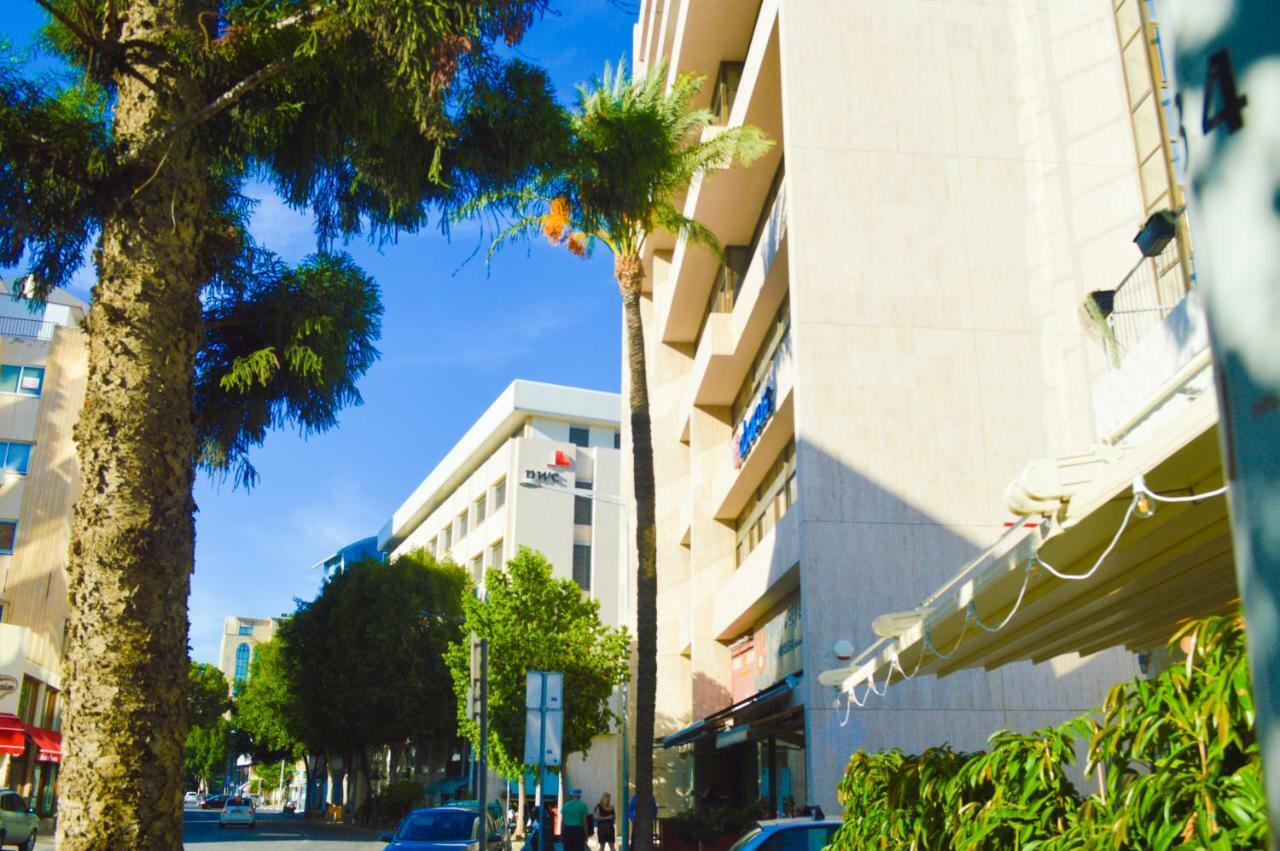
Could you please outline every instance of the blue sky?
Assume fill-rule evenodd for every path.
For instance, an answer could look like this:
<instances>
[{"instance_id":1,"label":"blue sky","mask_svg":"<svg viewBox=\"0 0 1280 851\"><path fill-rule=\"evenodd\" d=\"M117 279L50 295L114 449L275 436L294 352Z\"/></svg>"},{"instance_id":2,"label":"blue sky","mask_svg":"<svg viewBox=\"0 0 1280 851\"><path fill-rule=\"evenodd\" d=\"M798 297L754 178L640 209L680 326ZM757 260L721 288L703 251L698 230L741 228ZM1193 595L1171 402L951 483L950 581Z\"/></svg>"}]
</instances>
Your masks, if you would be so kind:
<instances>
[{"instance_id":1,"label":"blue sky","mask_svg":"<svg viewBox=\"0 0 1280 851\"><path fill-rule=\"evenodd\" d=\"M487 270L481 257L466 262L477 246L477 231L463 228L448 242L434 230L403 239L379 252L361 242L347 248L380 283L385 310L380 359L360 384L364 405L344 412L336 430L304 440L293 432L276 432L252 456L262 481L249 493L200 478L195 495L198 504L196 562L190 601L192 658L215 662L224 615L269 616L292 611L295 599L315 595L320 577L311 567L338 547L379 530L392 511L511 380L525 378L617 391L619 385L620 309L610 259L603 251L585 262L544 244L508 247ZM599 74L604 62L629 54L633 3L625 0L552 0L556 9L533 27L517 52L548 69L566 101L573 96L573 84ZM301 259L315 244L310 222L261 189L253 229L257 238L289 260ZM6 4L6 20L0 32L18 47L28 43L43 14L33 1ZM93 271L83 271L76 292L86 298Z\"/></svg>"}]
</instances>

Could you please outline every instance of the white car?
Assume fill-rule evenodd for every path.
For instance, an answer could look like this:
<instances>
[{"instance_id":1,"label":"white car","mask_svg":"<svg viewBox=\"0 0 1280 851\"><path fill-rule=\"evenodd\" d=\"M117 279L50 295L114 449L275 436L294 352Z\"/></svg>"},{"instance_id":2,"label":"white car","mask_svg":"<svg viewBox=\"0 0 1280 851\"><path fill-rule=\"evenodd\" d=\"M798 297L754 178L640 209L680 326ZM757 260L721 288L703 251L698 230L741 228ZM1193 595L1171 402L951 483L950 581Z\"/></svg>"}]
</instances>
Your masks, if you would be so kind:
<instances>
[{"instance_id":1,"label":"white car","mask_svg":"<svg viewBox=\"0 0 1280 851\"><path fill-rule=\"evenodd\" d=\"M255 813L256 809L251 801L247 797L238 796L227 798L220 812L219 821L220 828L225 828L229 825L243 825L251 829L255 827Z\"/></svg>"},{"instance_id":2,"label":"white car","mask_svg":"<svg viewBox=\"0 0 1280 851\"><path fill-rule=\"evenodd\" d=\"M198 801L198 794L194 791L189 791L185 793L183 800L184 805L190 804L195 805Z\"/></svg>"}]
</instances>

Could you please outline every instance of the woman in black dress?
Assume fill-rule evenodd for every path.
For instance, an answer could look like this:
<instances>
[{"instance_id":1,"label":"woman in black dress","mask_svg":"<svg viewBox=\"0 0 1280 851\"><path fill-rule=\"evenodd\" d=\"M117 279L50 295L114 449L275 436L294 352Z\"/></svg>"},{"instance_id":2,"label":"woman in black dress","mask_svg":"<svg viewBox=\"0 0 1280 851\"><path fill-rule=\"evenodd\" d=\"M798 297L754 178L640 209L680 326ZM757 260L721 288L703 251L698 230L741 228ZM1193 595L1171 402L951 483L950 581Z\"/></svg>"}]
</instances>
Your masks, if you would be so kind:
<instances>
[{"instance_id":1,"label":"woman in black dress","mask_svg":"<svg viewBox=\"0 0 1280 851\"><path fill-rule=\"evenodd\" d=\"M598 851L604 851L606 844L610 851L615 851L615 834L616 816L610 794L606 791L594 809L593 814L598 845Z\"/></svg>"}]
</instances>

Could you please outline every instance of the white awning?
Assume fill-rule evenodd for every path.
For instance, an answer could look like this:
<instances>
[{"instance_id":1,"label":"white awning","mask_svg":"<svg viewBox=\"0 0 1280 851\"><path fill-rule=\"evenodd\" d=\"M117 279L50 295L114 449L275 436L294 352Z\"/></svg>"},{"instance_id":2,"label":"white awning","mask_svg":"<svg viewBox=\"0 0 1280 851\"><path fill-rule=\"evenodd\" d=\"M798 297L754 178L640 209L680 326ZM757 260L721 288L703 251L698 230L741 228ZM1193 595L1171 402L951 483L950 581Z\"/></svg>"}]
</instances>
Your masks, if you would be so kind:
<instances>
[{"instance_id":1,"label":"white awning","mask_svg":"<svg viewBox=\"0 0 1280 851\"><path fill-rule=\"evenodd\" d=\"M877 619L897 632L871 645L847 667L822 672L821 684L868 693L907 676L947 673L976 666L991 669L1020 660L1044 661L1068 652L1087 654L1120 645L1139 652L1163 644L1181 624L1196 618L1232 610L1238 604L1226 501L1223 495L1196 497L1219 491L1223 483L1217 429L1217 401L1213 392L1204 392L1155 429L1138 445L1064 457L1064 500L1043 505L1048 517L1034 528L1019 526L922 602L915 612ZM1152 517L1133 509L1135 479L1155 496ZM1079 478L1083 458L1092 477ZM1054 575L1045 565L1062 574L1084 579L1068 580ZM1164 502L1160 496L1186 501Z\"/></svg>"}]
</instances>

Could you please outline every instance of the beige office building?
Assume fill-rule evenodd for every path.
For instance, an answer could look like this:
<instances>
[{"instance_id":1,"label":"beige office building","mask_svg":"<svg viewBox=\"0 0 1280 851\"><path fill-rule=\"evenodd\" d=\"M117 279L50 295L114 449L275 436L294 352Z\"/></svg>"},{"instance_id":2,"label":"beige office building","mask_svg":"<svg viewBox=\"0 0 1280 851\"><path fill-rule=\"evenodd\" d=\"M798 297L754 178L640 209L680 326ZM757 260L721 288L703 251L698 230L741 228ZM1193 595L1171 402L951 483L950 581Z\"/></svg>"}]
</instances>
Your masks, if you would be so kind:
<instances>
[{"instance_id":1,"label":"beige office building","mask_svg":"<svg viewBox=\"0 0 1280 851\"><path fill-rule=\"evenodd\" d=\"M270 641L274 636L280 618L262 617L229 616L225 618L220 645L218 666L226 678L233 694L238 692L241 684L249 678L253 656L257 645Z\"/></svg>"},{"instance_id":2,"label":"beige office building","mask_svg":"<svg viewBox=\"0 0 1280 851\"><path fill-rule=\"evenodd\" d=\"M378 548L390 558L421 549L464 566L479 586L487 569L503 566L522 546L540 551L552 565L554 577L573 580L600 603L601 621L615 627L625 606L621 548L625 526L620 487L619 416L620 402L618 394L516 379L492 403L392 515L378 536ZM617 795L619 755L617 735L597 736L588 752L568 759L569 779L594 801L605 790ZM470 781L460 764L440 767L448 775L428 787L433 794L452 793ZM492 797L500 795L501 779L493 774L487 786Z\"/></svg>"},{"instance_id":3,"label":"beige office building","mask_svg":"<svg viewBox=\"0 0 1280 851\"><path fill-rule=\"evenodd\" d=\"M655 445L659 580L658 797L665 814L700 800L747 803L763 798L778 813L809 802L837 811L836 785L854 749L978 748L1000 727L1031 730L1099 706L1111 684L1140 673L1136 651L1159 644L1180 617L1226 605L1219 595L1153 623L1130 604L1131 631L1117 612L1073 638L1027 640L954 667L939 663L958 642L1001 641L967 617L995 626L1012 607L1018 571L1008 597L984 598L967 579L997 556L1047 546L1088 500L1069 497L1111 476L1089 504L1124 508L1132 473L1191 434L1212 442L1203 322L1191 286L1185 218L1174 215L1176 237L1145 257L1133 240L1153 212L1181 208L1154 23L1138 0L927 2L920 0L643 0L634 33L635 66L704 76L701 100L723 125L755 124L777 141L773 151L749 168L716 172L695 181L678 201L725 245L723 265L710 251L660 235L645 248L650 292L643 303ZM918 678L883 689L897 640L908 668L925 653ZM1035 460L1030 491L1040 504L1004 494ZM928 619L956 589L954 618L935 630ZM1104 536L1056 556L1072 564L1107 544ZM853 676L871 653L884 651L873 678ZM1187 427L1183 404L1194 398L1201 420ZM1163 433L1162 416L1178 419L1181 438ZM1098 317L1081 306L1097 290ZM1107 593L1078 582L1072 593ZM1039 572L1026 602L1042 592Z\"/></svg>"},{"instance_id":4,"label":"beige office building","mask_svg":"<svg viewBox=\"0 0 1280 851\"><path fill-rule=\"evenodd\" d=\"M0 283L0 620L0 784L22 792L42 816L56 812L58 768L61 760L62 662L68 609L66 566L73 508L79 483L72 429L83 402L87 370L85 339L80 327L88 306L65 291L55 290L44 305L32 312L26 299L14 300L10 286Z\"/></svg>"}]
</instances>

